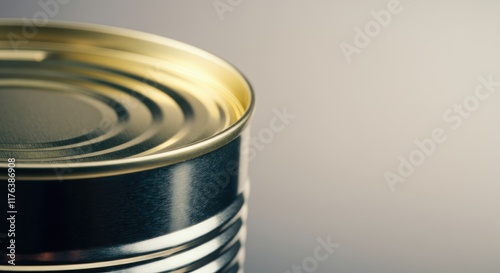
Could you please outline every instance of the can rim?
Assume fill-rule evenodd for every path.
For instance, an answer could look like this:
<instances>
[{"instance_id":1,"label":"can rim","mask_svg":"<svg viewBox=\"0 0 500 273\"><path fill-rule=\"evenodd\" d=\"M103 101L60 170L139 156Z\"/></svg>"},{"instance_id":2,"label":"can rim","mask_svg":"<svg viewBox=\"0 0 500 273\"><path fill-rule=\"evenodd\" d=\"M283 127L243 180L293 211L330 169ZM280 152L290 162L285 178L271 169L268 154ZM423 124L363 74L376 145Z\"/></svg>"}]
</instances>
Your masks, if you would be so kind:
<instances>
[{"instance_id":1,"label":"can rim","mask_svg":"<svg viewBox=\"0 0 500 273\"><path fill-rule=\"evenodd\" d=\"M169 151L132 158L111 159L103 161L60 163L17 163L15 168L20 169L18 180L69 180L113 176L147 170L170 165L184 161L203 155L223 146L238 137L247 126L255 107L255 93L247 78L233 65L214 54L182 42L172 39L149 33L112 26L78 22L52 21L42 27L53 27L70 30L76 30L123 36L160 44L177 49L207 60L232 72L245 87L248 97L248 106L243 114L237 121L221 131L198 142ZM23 24L23 20L15 19L0 19L0 25L7 26L18 26ZM7 168L7 162L1 162L0 169ZM64 178L57 173L64 173Z\"/></svg>"}]
</instances>

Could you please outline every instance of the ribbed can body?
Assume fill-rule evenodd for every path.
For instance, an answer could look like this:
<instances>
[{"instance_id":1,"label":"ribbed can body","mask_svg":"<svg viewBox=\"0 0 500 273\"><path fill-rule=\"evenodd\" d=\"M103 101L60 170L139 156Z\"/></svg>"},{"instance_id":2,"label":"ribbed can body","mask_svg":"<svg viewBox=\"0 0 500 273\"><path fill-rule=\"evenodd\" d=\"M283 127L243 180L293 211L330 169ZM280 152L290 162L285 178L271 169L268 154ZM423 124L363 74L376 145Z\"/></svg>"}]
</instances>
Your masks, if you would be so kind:
<instances>
[{"instance_id":1,"label":"ribbed can body","mask_svg":"<svg viewBox=\"0 0 500 273\"><path fill-rule=\"evenodd\" d=\"M244 252L246 211L249 187L242 144L243 135L222 147L202 156L168 166L135 173L99 178L71 180L33 181L19 181L16 190L16 266L1 266L3 272L17 271L34 272L42 269L52 268L54 272L70 270L78 272L241 272ZM0 230L9 230L9 221L1 221ZM9 260L5 248L1 250L4 263ZM8 195L7 187L1 187L0 193L3 197ZM2 219L9 218L4 211Z\"/></svg>"},{"instance_id":2,"label":"ribbed can body","mask_svg":"<svg viewBox=\"0 0 500 273\"><path fill-rule=\"evenodd\" d=\"M246 215L249 186L247 151L250 119L254 106L254 94L247 80L230 64L207 52L174 40L134 31L85 24L51 23L38 28L27 38L24 21L0 21L0 209L0 257L0 272L127 272L148 273L171 272L243 272Z\"/></svg>"}]
</instances>

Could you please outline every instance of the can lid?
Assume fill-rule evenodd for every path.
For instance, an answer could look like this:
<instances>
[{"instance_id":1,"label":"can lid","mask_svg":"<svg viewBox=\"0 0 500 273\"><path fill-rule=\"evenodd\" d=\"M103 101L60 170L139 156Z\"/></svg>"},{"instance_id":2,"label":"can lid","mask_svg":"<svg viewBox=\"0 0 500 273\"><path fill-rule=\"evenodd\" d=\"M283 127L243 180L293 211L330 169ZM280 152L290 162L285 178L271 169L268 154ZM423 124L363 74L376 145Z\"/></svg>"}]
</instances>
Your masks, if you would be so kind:
<instances>
[{"instance_id":1,"label":"can lid","mask_svg":"<svg viewBox=\"0 0 500 273\"><path fill-rule=\"evenodd\" d=\"M204 51L173 40L139 32L108 27L69 23L52 23L28 30L21 21L3 20L0 24L0 159L4 168L8 158L15 158L19 179L48 180L62 174L64 179L73 179L116 175L164 166L193 158L214 150L228 143L239 135L247 123L254 105L254 96L250 86L243 76L233 67L224 61Z\"/></svg>"}]
</instances>

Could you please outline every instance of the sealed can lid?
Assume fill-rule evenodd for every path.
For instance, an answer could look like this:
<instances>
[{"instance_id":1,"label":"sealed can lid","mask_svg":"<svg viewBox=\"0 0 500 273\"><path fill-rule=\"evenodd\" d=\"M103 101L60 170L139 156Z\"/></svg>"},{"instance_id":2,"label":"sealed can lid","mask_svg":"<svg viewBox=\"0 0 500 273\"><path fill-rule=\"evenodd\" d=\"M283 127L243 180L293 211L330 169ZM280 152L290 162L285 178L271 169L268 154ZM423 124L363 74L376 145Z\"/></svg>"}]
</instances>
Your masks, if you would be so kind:
<instances>
[{"instance_id":1,"label":"sealed can lid","mask_svg":"<svg viewBox=\"0 0 500 273\"><path fill-rule=\"evenodd\" d=\"M44 180L53 179L58 170L65 170L64 179L71 179L115 175L159 167L190 159L214 150L226 144L238 136L244 128L251 114L254 103L254 96L250 86L243 76L231 65L206 52L176 41L144 33L113 28L71 23L51 23L45 26L27 29L23 21L0 21L0 158L2 166L6 164L8 158L15 158L19 172L18 179Z\"/></svg>"}]
</instances>

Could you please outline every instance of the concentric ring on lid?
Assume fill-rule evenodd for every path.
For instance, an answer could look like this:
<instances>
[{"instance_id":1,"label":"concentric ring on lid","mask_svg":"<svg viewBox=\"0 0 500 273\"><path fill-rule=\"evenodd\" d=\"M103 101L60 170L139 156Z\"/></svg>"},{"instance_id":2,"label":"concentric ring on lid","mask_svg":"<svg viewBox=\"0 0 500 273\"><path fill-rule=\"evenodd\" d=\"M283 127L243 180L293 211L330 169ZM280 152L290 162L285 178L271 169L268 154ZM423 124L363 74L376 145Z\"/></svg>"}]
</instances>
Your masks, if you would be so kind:
<instances>
[{"instance_id":1,"label":"concentric ring on lid","mask_svg":"<svg viewBox=\"0 0 500 273\"><path fill-rule=\"evenodd\" d=\"M19 170L18 179L43 180L54 179L56 169L65 169L64 179L71 179L115 175L159 167L190 159L214 150L236 138L244 128L251 114L254 103L253 93L247 81L235 68L211 54L182 43L157 36L126 30L78 24L52 23L39 29L34 37L13 45L9 34L23 34L23 23L18 21L0 21L0 83L0 160L3 168L7 158L15 158Z\"/></svg>"}]
</instances>

